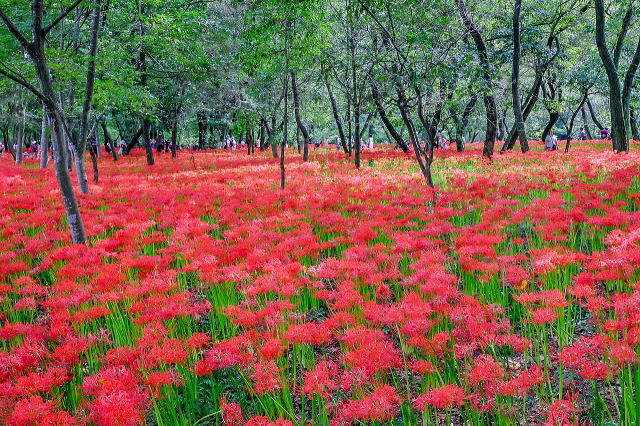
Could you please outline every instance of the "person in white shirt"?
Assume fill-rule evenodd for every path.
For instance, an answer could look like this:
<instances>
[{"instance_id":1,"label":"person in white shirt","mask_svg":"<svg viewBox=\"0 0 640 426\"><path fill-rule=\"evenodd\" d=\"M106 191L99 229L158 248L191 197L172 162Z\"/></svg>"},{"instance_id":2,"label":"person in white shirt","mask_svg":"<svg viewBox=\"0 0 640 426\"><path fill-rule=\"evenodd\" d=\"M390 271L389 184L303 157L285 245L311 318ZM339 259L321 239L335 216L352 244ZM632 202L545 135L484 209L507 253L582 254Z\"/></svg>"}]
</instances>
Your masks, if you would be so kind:
<instances>
[{"instance_id":1,"label":"person in white shirt","mask_svg":"<svg viewBox=\"0 0 640 426\"><path fill-rule=\"evenodd\" d=\"M555 135L553 130L550 130L548 135L546 136L545 141L545 150L548 151L557 150L557 143L558 139Z\"/></svg>"}]
</instances>

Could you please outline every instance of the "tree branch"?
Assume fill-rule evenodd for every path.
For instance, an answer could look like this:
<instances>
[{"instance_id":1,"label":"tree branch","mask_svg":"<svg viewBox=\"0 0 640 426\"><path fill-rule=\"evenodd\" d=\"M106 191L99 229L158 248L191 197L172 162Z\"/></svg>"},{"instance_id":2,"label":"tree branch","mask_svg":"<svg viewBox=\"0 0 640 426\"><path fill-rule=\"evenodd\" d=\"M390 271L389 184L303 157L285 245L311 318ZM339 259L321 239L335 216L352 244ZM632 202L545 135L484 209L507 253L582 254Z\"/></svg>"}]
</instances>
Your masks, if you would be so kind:
<instances>
[{"instance_id":1,"label":"tree branch","mask_svg":"<svg viewBox=\"0 0 640 426\"><path fill-rule=\"evenodd\" d=\"M0 68L0 74L8 78L18 84L24 87L33 93L37 97L41 100L49 105L50 103L44 95L35 87L26 81L15 75Z\"/></svg>"},{"instance_id":2,"label":"tree branch","mask_svg":"<svg viewBox=\"0 0 640 426\"><path fill-rule=\"evenodd\" d=\"M0 19L2 19L9 30L20 43L25 50L30 50L30 44L17 28L14 24L4 12L1 8L0 10Z\"/></svg>"},{"instance_id":3,"label":"tree branch","mask_svg":"<svg viewBox=\"0 0 640 426\"><path fill-rule=\"evenodd\" d=\"M619 63L625 39L631 23L633 16L633 4L631 3L623 19L622 26L618 35L616 45L614 51L613 60L617 68Z\"/></svg>"},{"instance_id":4,"label":"tree branch","mask_svg":"<svg viewBox=\"0 0 640 426\"><path fill-rule=\"evenodd\" d=\"M42 31L42 36L46 36L51 30L71 12L75 9L76 9L78 5L84 1L85 0L76 0L75 2L66 9L53 21L45 28Z\"/></svg>"}]
</instances>

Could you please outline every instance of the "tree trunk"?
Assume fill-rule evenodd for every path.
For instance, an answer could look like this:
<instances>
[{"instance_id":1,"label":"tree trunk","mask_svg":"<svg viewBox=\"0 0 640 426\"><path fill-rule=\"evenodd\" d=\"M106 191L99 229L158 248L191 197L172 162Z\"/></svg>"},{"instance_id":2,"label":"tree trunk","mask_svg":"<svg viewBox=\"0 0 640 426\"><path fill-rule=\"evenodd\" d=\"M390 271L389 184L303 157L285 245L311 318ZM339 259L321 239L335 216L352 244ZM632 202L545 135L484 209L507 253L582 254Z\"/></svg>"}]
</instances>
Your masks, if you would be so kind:
<instances>
[{"instance_id":1,"label":"tree trunk","mask_svg":"<svg viewBox=\"0 0 640 426\"><path fill-rule=\"evenodd\" d=\"M286 182L285 177L285 151L287 143L288 133L288 102L289 68L289 20L285 24L285 58L284 81L284 91L283 95L284 101L283 134L283 138L280 149L280 160L279 158L281 177L281 189L284 190Z\"/></svg>"},{"instance_id":2,"label":"tree trunk","mask_svg":"<svg viewBox=\"0 0 640 426\"><path fill-rule=\"evenodd\" d=\"M129 155L131 150L133 149L138 142L139 138L142 136L143 132L143 128L141 127L133 134L130 141L125 147L123 151L123 155Z\"/></svg>"},{"instance_id":3,"label":"tree trunk","mask_svg":"<svg viewBox=\"0 0 640 426\"><path fill-rule=\"evenodd\" d=\"M79 244L86 244L86 234L76 199L67 167L67 155L66 138L64 137L61 123L62 119L57 113L49 110L48 113L52 129L52 140L55 152L54 163L56 175L66 213L67 220L71 233L73 242Z\"/></svg>"},{"instance_id":4,"label":"tree trunk","mask_svg":"<svg viewBox=\"0 0 640 426\"><path fill-rule=\"evenodd\" d=\"M146 153L146 158L148 166L154 165L154 156L150 141L150 122L149 118L145 116L142 123L142 132L143 142Z\"/></svg>"},{"instance_id":5,"label":"tree trunk","mask_svg":"<svg viewBox=\"0 0 640 426\"><path fill-rule=\"evenodd\" d=\"M337 107L337 103L326 74L326 72L324 76L324 81L329 97L331 105L333 115L342 147L345 154L348 154L347 146L342 119L340 115Z\"/></svg>"},{"instance_id":6,"label":"tree trunk","mask_svg":"<svg viewBox=\"0 0 640 426\"><path fill-rule=\"evenodd\" d=\"M484 101L487 121L486 126L486 134L483 151L483 156L487 158L491 158L493 154L496 139L497 123L497 112L493 90L493 86L489 59L487 49L483 39L468 11L464 0L456 0L460 15L465 26L473 39L479 54L482 70L482 74L484 82Z\"/></svg>"},{"instance_id":7,"label":"tree trunk","mask_svg":"<svg viewBox=\"0 0 640 426\"><path fill-rule=\"evenodd\" d=\"M144 9L142 5L142 0L138 0L139 32L141 42L139 49L139 63L138 63L140 75L140 83L144 90L146 89L148 82L148 75L146 61L146 54L143 39L145 31L144 30L144 26L141 19L144 13ZM150 120L147 113L143 113L142 126L142 134L146 155L147 165L154 165L154 160L153 151L150 142L150 137L149 133L150 129Z\"/></svg>"},{"instance_id":8,"label":"tree trunk","mask_svg":"<svg viewBox=\"0 0 640 426\"><path fill-rule=\"evenodd\" d=\"M477 102L477 95L473 95L469 101L465 106L463 110L462 117L459 119L452 106L450 114L454 117L456 140L456 148L457 152L464 152L464 146L463 141L464 133L468 125L470 115L474 108Z\"/></svg>"},{"instance_id":9,"label":"tree trunk","mask_svg":"<svg viewBox=\"0 0 640 426\"><path fill-rule=\"evenodd\" d=\"M419 119L423 126L423 128L427 135L427 139L430 145L436 144L436 136L438 132L438 127L440 124L442 109L444 99L440 93L436 109L431 119L428 120L424 112L422 94L418 86L414 86L414 90L417 96L417 110Z\"/></svg>"},{"instance_id":10,"label":"tree trunk","mask_svg":"<svg viewBox=\"0 0 640 426\"><path fill-rule=\"evenodd\" d=\"M402 76L400 73L398 65L394 62L393 67L397 97L397 105L406 128L409 134L409 138L413 147L420 169L427 182L428 186L434 189L434 184L431 172L431 166L433 159L433 151L434 145L429 142L429 157L423 158L423 152L408 109L408 103L404 89Z\"/></svg>"},{"instance_id":11,"label":"tree trunk","mask_svg":"<svg viewBox=\"0 0 640 426\"><path fill-rule=\"evenodd\" d=\"M611 135L613 143L613 150L616 152L628 151L628 135L625 120L624 105L618 69L613 60L609 51L606 40L605 28L606 24L605 19L605 9L603 0L594 0L596 19L596 42L597 48L607 75L609 86L609 103L611 119Z\"/></svg>"},{"instance_id":12,"label":"tree trunk","mask_svg":"<svg viewBox=\"0 0 640 426\"><path fill-rule=\"evenodd\" d=\"M102 128L105 144L105 146L108 146L111 151L112 157L113 157L113 161L117 161L118 159L118 155L116 151L117 150L114 143L112 138L109 132L106 124L106 120L103 119L99 121Z\"/></svg>"},{"instance_id":13,"label":"tree trunk","mask_svg":"<svg viewBox=\"0 0 640 426\"><path fill-rule=\"evenodd\" d=\"M638 124L638 118L637 113L635 108L630 108L630 124L632 131L632 136L633 140L638 141L640 141L640 132Z\"/></svg>"},{"instance_id":14,"label":"tree trunk","mask_svg":"<svg viewBox=\"0 0 640 426\"><path fill-rule=\"evenodd\" d=\"M529 146L526 134L525 127L520 100L520 68L521 48L520 25L520 19L522 0L515 0L514 4L513 25L513 42L514 46L513 50L512 69L512 95L515 123L521 147L523 153L529 151Z\"/></svg>"},{"instance_id":15,"label":"tree trunk","mask_svg":"<svg viewBox=\"0 0 640 426\"><path fill-rule=\"evenodd\" d=\"M76 147L70 143L75 162L77 179L80 193L87 194L88 192L88 182L86 169L85 158L85 152L79 152Z\"/></svg>"},{"instance_id":16,"label":"tree trunk","mask_svg":"<svg viewBox=\"0 0 640 426\"><path fill-rule=\"evenodd\" d=\"M24 137L26 121L26 107L27 106L23 105L20 110L21 118L21 123L17 126L16 137L16 153L15 160L16 164L22 164L23 157L24 141Z\"/></svg>"},{"instance_id":17,"label":"tree trunk","mask_svg":"<svg viewBox=\"0 0 640 426\"><path fill-rule=\"evenodd\" d=\"M409 137L413 147L421 171L426 180L428 186L434 189L434 184L431 172L431 166L433 158L433 147L434 145L429 142L430 150L430 157L424 159L422 149L419 142L418 137L407 107L406 104L401 104L402 101L400 97L398 104L403 121L409 133Z\"/></svg>"},{"instance_id":18,"label":"tree trunk","mask_svg":"<svg viewBox=\"0 0 640 426\"><path fill-rule=\"evenodd\" d=\"M43 109L43 114L41 127L40 144L40 154L41 152L40 160L40 168L42 169L47 168L48 164L49 154L49 138L47 134L48 120L47 114L45 109Z\"/></svg>"},{"instance_id":19,"label":"tree trunk","mask_svg":"<svg viewBox=\"0 0 640 426\"><path fill-rule=\"evenodd\" d=\"M300 102L298 88L296 80L296 76L295 72L291 72L291 86L293 98L294 108L294 112L297 126L303 137L303 161L308 161L308 156L309 134L301 119L300 110Z\"/></svg>"},{"instance_id":20,"label":"tree trunk","mask_svg":"<svg viewBox=\"0 0 640 426\"><path fill-rule=\"evenodd\" d=\"M276 126L277 120L276 115L276 111L274 110L271 117L271 130L268 129L268 137L269 141L268 142L271 147L272 153L273 158L277 158L279 157L277 148L278 148L277 144L275 142Z\"/></svg>"},{"instance_id":21,"label":"tree trunk","mask_svg":"<svg viewBox=\"0 0 640 426\"><path fill-rule=\"evenodd\" d=\"M371 82L370 86L372 91L372 95L377 110L381 120L387 130L396 143L405 153L409 151L409 148L405 142L400 134L398 133L389 119L383 107L382 102L382 98L379 90L372 77L370 77Z\"/></svg>"},{"instance_id":22,"label":"tree trunk","mask_svg":"<svg viewBox=\"0 0 640 426\"><path fill-rule=\"evenodd\" d=\"M590 131L590 126L589 128L586 110L584 104L581 109L581 113L583 125L584 128L588 139L592 141L593 137Z\"/></svg>"},{"instance_id":23,"label":"tree trunk","mask_svg":"<svg viewBox=\"0 0 640 426\"><path fill-rule=\"evenodd\" d=\"M76 150L76 159L77 179L80 192L85 194L89 192L88 183L86 174L85 155L87 143L89 116L93 95L95 77L96 61L100 23L101 7L101 0L94 0L94 6L91 34L87 70L87 77L85 91L85 95L81 117L80 130L80 138L74 143ZM92 162L94 166L94 179L97 183L97 163L94 157L96 153L92 153Z\"/></svg>"},{"instance_id":24,"label":"tree trunk","mask_svg":"<svg viewBox=\"0 0 640 426\"><path fill-rule=\"evenodd\" d=\"M172 158L176 158L177 154L177 144L178 122L178 117L176 116L172 122L171 137L171 154Z\"/></svg>"},{"instance_id":25,"label":"tree trunk","mask_svg":"<svg viewBox=\"0 0 640 426\"><path fill-rule=\"evenodd\" d=\"M552 33L547 44L550 49L555 41L556 47L556 51L552 57L536 68L536 76L532 88L527 97L523 111L523 119L525 122L533 109L539 98L539 94L543 81L543 77L548 67L560 53L560 49L558 45L557 36L556 38ZM513 149L518 136L515 124L510 131L508 139L503 145L501 152Z\"/></svg>"},{"instance_id":26,"label":"tree trunk","mask_svg":"<svg viewBox=\"0 0 640 426\"><path fill-rule=\"evenodd\" d=\"M261 152L265 150L267 146L266 141L266 125L264 120L262 120L260 126L260 134L259 132L260 145L259 149Z\"/></svg>"},{"instance_id":27,"label":"tree trunk","mask_svg":"<svg viewBox=\"0 0 640 426\"><path fill-rule=\"evenodd\" d=\"M95 150L93 146L89 147L89 151L92 163L93 175L93 180L95 184L99 184L99 174L97 158L97 152L95 151L99 150L99 146L97 144Z\"/></svg>"},{"instance_id":28,"label":"tree trunk","mask_svg":"<svg viewBox=\"0 0 640 426\"><path fill-rule=\"evenodd\" d=\"M570 145L572 138L572 134L575 120L579 111L583 110L584 105L586 101L588 94L588 90L582 98L580 103L577 109L573 113L571 117L568 129L566 142L565 149L565 153L569 152Z\"/></svg>"},{"instance_id":29,"label":"tree trunk","mask_svg":"<svg viewBox=\"0 0 640 426\"><path fill-rule=\"evenodd\" d=\"M201 111L197 113L198 135L198 145L199 149L203 149L205 144L207 127L206 116L204 112Z\"/></svg>"},{"instance_id":30,"label":"tree trunk","mask_svg":"<svg viewBox=\"0 0 640 426\"><path fill-rule=\"evenodd\" d=\"M622 104L625 123L625 128L627 131L625 139L627 152L629 148L628 143L629 138L632 136L631 113L630 108L630 102L637 71L640 65L640 39L639 37L635 52L625 75L622 92Z\"/></svg>"},{"instance_id":31,"label":"tree trunk","mask_svg":"<svg viewBox=\"0 0 640 426\"><path fill-rule=\"evenodd\" d=\"M46 38L49 31L80 3L79 1L67 9L46 28L42 28L43 14L44 16L43 0L33 0L32 7L32 17L31 24L33 37L31 43L27 41L7 18L3 16L5 23L14 30L11 31L23 47L27 51L34 66L41 90L39 91L33 87L26 84L20 83L34 93L46 105L53 131L52 133L54 145L59 158L55 165L57 179L73 242L81 244L86 243L86 235L66 164L65 154L67 149L64 134L68 134L67 122L60 107L57 103L51 80L51 74L46 62L45 49Z\"/></svg>"},{"instance_id":32,"label":"tree trunk","mask_svg":"<svg viewBox=\"0 0 640 426\"><path fill-rule=\"evenodd\" d=\"M549 111L549 119L547 125L546 125L541 138L543 142L545 141L546 137L550 132L550 131L554 126L560 117L560 116L559 112L555 111Z\"/></svg>"},{"instance_id":33,"label":"tree trunk","mask_svg":"<svg viewBox=\"0 0 640 426\"><path fill-rule=\"evenodd\" d=\"M595 111L590 99L588 97L587 99L587 104L591 118L598 130L601 130L605 128L605 127L598 119L595 113Z\"/></svg>"},{"instance_id":34,"label":"tree trunk","mask_svg":"<svg viewBox=\"0 0 640 426\"><path fill-rule=\"evenodd\" d=\"M2 128L3 139L4 149L7 152L9 152L15 163L16 156L12 146L12 144L9 138L9 131L8 126L6 126Z\"/></svg>"}]
</instances>

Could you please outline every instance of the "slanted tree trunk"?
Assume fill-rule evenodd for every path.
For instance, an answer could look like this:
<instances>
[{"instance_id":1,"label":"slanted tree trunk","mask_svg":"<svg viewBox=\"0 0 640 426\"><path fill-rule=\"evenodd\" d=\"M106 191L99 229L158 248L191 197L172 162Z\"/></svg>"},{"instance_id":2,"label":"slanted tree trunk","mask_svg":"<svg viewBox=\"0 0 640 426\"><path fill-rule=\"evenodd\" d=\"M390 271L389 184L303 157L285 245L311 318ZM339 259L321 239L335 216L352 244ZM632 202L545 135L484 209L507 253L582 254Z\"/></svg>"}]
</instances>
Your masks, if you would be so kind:
<instances>
[{"instance_id":1,"label":"slanted tree trunk","mask_svg":"<svg viewBox=\"0 0 640 426\"><path fill-rule=\"evenodd\" d=\"M467 103L464 108L461 116L459 116L454 106L450 106L449 110L452 118L454 122L454 126L456 143L456 148L457 152L464 152L464 146L463 141L464 133L468 125L469 117L477 101L477 95L473 95Z\"/></svg>"},{"instance_id":2,"label":"slanted tree trunk","mask_svg":"<svg viewBox=\"0 0 640 426\"><path fill-rule=\"evenodd\" d=\"M581 113L583 125L584 128L588 139L591 140L593 139L588 122L586 110L584 104L581 109Z\"/></svg>"},{"instance_id":3,"label":"slanted tree trunk","mask_svg":"<svg viewBox=\"0 0 640 426\"><path fill-rule=\"evenodd\" d=\"M444 98L440 92L434 114L432 115L431 119L427 118L424 110L422 93L418 86L414 86L414 90L417 96L417 109L418 117L426 134L429 144L435 144L438 131L438 127L440 124L442 112L442 107L444 100Z\"/></svg>"},{"instance_id":4,"label":"slanted tree trunk","mask_svg":"<svg viewBox=\"0 0 640 426\"><path fill-rule=\"evenodd\" d=\"M54 148L54 166L61 193L63 204L67 213L67 219L74 243L86 243L86 235L83 223L80 214L67 166L67 152L66 141L60 123L63 120L54 112L49 110L48 114L52 129L51 135Z\"/></svg>"},{"instance_id":5,"label":"slanted tree trunk","mask_svg":"<svg viewBox=\"0 0 640 426\"><path fill-rule=\"evenodd\" d=\"M486 111L486 134L483 151L483 156L487 158L491 158L493 154L496 139L497 123L497 112L493 90L493 85L490 65L487 48L481 35L469 13L464 0L456 0L460 15L464 24L475 43L480 59L484 84L484 93L483 97Z\"/></svg>"},{"instance_id":6,"label":"slanted tree trunk","mask_svg":"<svg viewBox=\"0 0 640 426\"><path fill-rule=\"evenodd\" d=\"M330 101L333 115L335 123L337 128L340 141L343 151L348 154L347 142L345 136L344 129L341 117L338 110L337 103L327 76L324 72L324 81Z\"/></svg>"},{"instance_id":7,"label":"slanted tree trunk","mask_svg":"<svg viewBox=\"0 0 640 426\"><path fill-rule=\"evenodd\" d=\"M547 136L553 128L560 117L560 113L557 111L549 111L549 118L548 122L543 131L542 138L541 138L543 142L544 142Z\"/></svg>"},{"instance_id":8,"label":"slanted tree trunk","mask_svg":"<svg viewBox=\"0 0 640 426\"><path fill-rule=\"evenodd\" d=\"M433 160L433 149L434 145L427 141L429 154L425 155L421 146L407 106L407 101L402 89L398 88L398 105L401 116L409 133L409 137L411 142L421 171L426 180L428 186L434 189L434 184L431 172L431 167Z\"/></svg>"},{"instance_id":9,"label":"slanted tree trunk","mask_svg":"<svg viewBox=\"0 0 640 426\"><path fill-rule=\"evenodd\" d=\"M79 140L74 143L76 147L76 166L77 178L80 192L85 194L89 192L85 162L85 155L87 144L89 117L93 95L95 76L96 60L101 13L101 0L95 0L93 6L94 7L88 59L85 93L80 126L81 130ZM97 184L97 162L94 157L97 153L91 153L94 172L94 180Z\"/></svg>"},{"instance_id":10,"label":"slanted tree trunk","mask_svg":"<svg viewBox=\"0 0 640 426\"><path fill-rule=\"evenodd\" d=\"M579 105L577 109L573 113L571 117L568 129L566 142L565 149L565 153L569 152L570 145L572 138L572 134L575 120L579 111L583 109L585 103L588 96L588 91L585 91L585 93L581 100Z\"/></svg>"},{"instance_id":11,"label":"slanted tree trunk","mask_svg":"<svg viewBox=\"0 0 640 426\"><path fill-rule=\"evenodd\" d=\"M556 47L554 55L540 65L536 67L536 74L532 88L527 97L523 111L523 120L526 122L536 103L539 98L539 93L543 83L543 78L547 69L553 61L557 58L561 51L557 36L552 32L549 38L547 45L550 49L555 43ZM518 137L516 126L514 124L509 133L508 138L501 149L502 153L513 148Z\"/></svg>"},{"instance_id":12,"label":"slanted tree trunk","mask_svg":"<svg viewBox=\"0 0 640 426\"><path fill-rule=\"evenodd\" d=\"M640 132L638 122L638 118L637 113L635 108L630 108L630 124L632 131L632 136L633 140L638 141L640 141Z\"/></svg>"},{"instance_id":13,"label":"slanted tree trunk","mask_svg":"<svg viewBox=\"0 0 640 426\"><path fill-rule=\"evenodd\" d=\"M12 144L9 137L9 130L8 126L4 126L2 129L3 138L4 150L7 152L9 152L15 163L16 156L12 146Z\"/></svg>"},{"instance_id":14,"label":"slanted tree trunk","mask_svg":"<svg viewBox=\"0 0 640 426\"><path fill-rule=\"evenodd\" d=\"M57 103L51 80L51 74L46 61L45 51L46 37L50 31L81 3L81 0L77 0L68 7L46 27L42 28L44 12L43 0L33 0L31 10L32 16L31 25L32 41L27 41L11 20L0 10L0 18L31 58L40 87L40 91L19 77L0 69L0 74L4 75L26 88L36 95L46 106L52 128L54 146L59 158L55 165L57 179L73 243L86 244L86 235L65 161L66 143L63 133L69 133L66 120L61 109Z\"/></svg>"},{"instance_id":15,"label":"slanted tree trunk","mask_svg":"<svg viewBox=\"0 0 640 426\"><path fill-rule=\"evenodd\" d=\"M595 111L590 99L588 97L586 103L587 104L591 118L593 122L596 126L598 130L601 130L605 128L605 127L598 119L595 113Z\"/></svg>"},{"instance_id":16,"label":"slanted tree trunk","mask_svg":"<svg viewBox=\"0 0 640 426\"><path fill-rule=\"evenodd\" d=\"M112 157L113 157L113 161L117 161L118 159L118 154L117 154L115 145L111 136L108 130L105 119L101 119L100 122L101 127L102 127L105 144L105 146L108 146L111 151Z\"/></svg>"},{"instance_id":17,"label":"slanted tree trunk","mask_svg":"<svg viewBox=\"0 0 640 426\"><path fill-rule=\"evenodd\" d=\"M300 110L300 102L297 83L296 80L296 75L294 71L290 73L291 75L291 86L293 98L294 108L294 113L297 126L303 137L303 161L308 161L309 151L309 133L301 119Z\"/></svg>"},{"instance_id":18,"label":"slanted tree trunk","mask_svg":"<svg viewBox=\"0 0 640 426\"><path fill-rule=\"evenodd\" d=\"M409 151L409 148L402 137L397 131L389 119L386 113L382 104L382 97L380 92L375 82L371 76L370 79L370 85L375 105L381 120L387 130L393 139L396 143L405 153Z\"/></svg>"},{"instance_id":19,"label":"slanted tree trunk","mask_svg":"<svg viewBox=\"0 0 640 426\"><path fill-rule=\"evenodd\" d=\"M522 0L515 0L514 4L513 23L513 41L512 78L512 94L514 114L515 123L521 147L523 153L529 151L529 146L526 134L525 127L520 100L520 68L521 48L520 25L520 19Z\"/></svg>"},{"instance_id":20,"label":"slanted tree trunk","mask_svg":"<svg viewBox=\"0 0 640 426\"><path fill-rule=\"evenodd\" d=\"M126 145L124 150L123 151L123 155L129 155L130 152L133 148L137 144L140 137L142 136L143 132L143 128L141 127L133 134L130 142Z\"/></svg>"}]
</instances>

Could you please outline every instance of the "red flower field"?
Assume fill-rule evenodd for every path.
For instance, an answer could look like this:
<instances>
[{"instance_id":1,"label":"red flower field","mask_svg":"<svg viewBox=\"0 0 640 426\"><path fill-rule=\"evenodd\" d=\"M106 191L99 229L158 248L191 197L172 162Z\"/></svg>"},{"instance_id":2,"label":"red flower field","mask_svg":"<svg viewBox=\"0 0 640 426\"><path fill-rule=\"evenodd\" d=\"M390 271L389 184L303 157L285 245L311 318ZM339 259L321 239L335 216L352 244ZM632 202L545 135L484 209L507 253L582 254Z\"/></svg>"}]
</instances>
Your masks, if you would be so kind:
<instances>
[{"instance_id":1,"label":"red flower field","mask_svg":"<svg viewBox=\"0 0 640 426\"><path fill-rule=\"evenodd\" d=\"M105 156L100 160L101 182L79 199L90 247L71 245L52 170L39 171L33 162L20 169L3 157L0 166L0 424L15 425L168 425L533 424L638 424L640 420L640 243L640 153L614 154L595 142L576 144L570 153L551 152L508 153L486 163L477 151L437 153L434 168L437 190L433 196L412 155L384 148L363 153L363 168L356 171L343 154L318 149L305 164L292 151L287 159L287 188L280 190L278 163L266 153L182 152L176 160L159 153L155 167L145 167L140 153L113 162Z\"/></svg>"}]
</instances>

